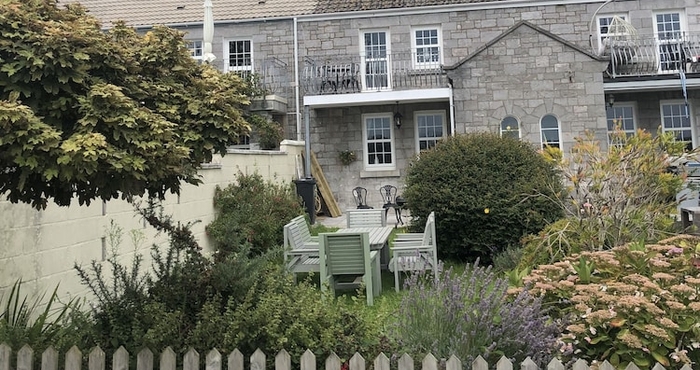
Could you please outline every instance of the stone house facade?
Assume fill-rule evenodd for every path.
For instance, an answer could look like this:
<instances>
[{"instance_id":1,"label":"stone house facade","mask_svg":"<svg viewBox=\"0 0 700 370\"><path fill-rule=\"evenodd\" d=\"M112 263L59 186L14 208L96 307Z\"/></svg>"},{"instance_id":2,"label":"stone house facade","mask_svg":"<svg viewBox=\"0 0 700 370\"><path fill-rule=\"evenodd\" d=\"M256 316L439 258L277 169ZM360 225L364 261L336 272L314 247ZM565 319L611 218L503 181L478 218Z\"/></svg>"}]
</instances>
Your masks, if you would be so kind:
<instances>
[{"instance_id":1,"label":"stone house facade","mask_svg":"<svg viewBox=\"0 0 700 370\"><path fill-rule=\"evenodd\" d=\"M368 205L382 207L379 188L387 183L401 187L405 170L416 154L445 137L472 131L490 131L518 137L540 147L546 144L559 147L566 153L585 130L591 130L606 145L611 128L618 125L628 133L638 129L671 131L694 148L700 144L697 125L700 100L700 5L694 0L527 0L509 1L487 0L236 0L228 1L212 0L215 22L213 43L214 65L223 70L244 74L256 73L266 91L259 108L285 125L287 139L309 139L341 210L355 207L351 191L356 185L369 189ZM185 31L194 57L202 56L202 3L198 1L152 0L148 9L138 0L122 0L117 7L104 0L83 0L83 4L107 26L118 18L143 31L158 23ZM352 150L358 159L348 165L341 163L339 152Z\"/></svg>"}]
</instances>

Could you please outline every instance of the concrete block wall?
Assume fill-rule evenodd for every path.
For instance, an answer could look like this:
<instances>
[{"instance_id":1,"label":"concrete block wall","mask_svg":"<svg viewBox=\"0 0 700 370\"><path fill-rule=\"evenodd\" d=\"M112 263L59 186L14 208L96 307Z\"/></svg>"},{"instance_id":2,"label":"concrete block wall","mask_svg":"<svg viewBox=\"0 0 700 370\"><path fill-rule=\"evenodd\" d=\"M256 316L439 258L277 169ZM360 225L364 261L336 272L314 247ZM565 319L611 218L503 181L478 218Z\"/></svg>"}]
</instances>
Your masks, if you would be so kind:
<instances>
[{"instance_id":1,"label":"concrete block wall","mask_svg":"<svg viewBox=\"0 0 700 370\"><path fill-rule=\"evenodd\" d=\"M88 206L72 205L68 207L59 207L51 203L45 210L37 211L25 204L13 204L3 199L0 204L0 298L17 279L24 280L23 293L33 295L52 290L58 283L60 296L64 298L85 296L88 290L81 284L73 266L77 264L87 267L93 261L97 261L107 269L104 260L114 252L119 260L128 264L136 252L144 256L142 268L147 269L151 267L150 250L154 243L163 248L168 245L164 235L159 235L136 214L132 205L124 201L114 200L108 202L94 201ZM163 203L165 214L182 223L193 223L192 230L206 253L212 252L212 245L205 233L205 226L214 219L213 197L216 186L224 187L232 183L239 172L247 174L258 173L269 180L286 184L297 177L297 164L301 164L301 154L305 148L303 142L282 141L280 151L232 150L224 157L219 157L199 171L203 182L200 186L183 185L180 196L169 194ZM122 243L113 251L110 245L110 226L112 222L123 230ZM144 236L140 243L134 244L129 236L132 232Z\"/></svg>"}]
</instances>

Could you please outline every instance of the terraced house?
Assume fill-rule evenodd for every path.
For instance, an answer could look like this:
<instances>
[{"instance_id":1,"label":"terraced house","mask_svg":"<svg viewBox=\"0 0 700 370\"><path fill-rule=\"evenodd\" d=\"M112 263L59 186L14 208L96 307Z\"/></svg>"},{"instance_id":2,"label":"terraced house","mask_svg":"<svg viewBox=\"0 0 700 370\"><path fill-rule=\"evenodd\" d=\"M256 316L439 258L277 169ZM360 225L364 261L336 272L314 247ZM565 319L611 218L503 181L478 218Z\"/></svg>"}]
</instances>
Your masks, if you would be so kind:
<instances>
[{"instance_id":1,"label":"terraced house","mask_svg":"<svg viewBox=\"0 0 700 370\"><path fill-rule=\"evenodd\" d=\"M368 204L381 207L379 187L387 183L400 186L410 159L446 136L482 129L515 136L539 146L547 144L568 151L582 131L591 129L602 142L608 142L608 133L616 124L629 133L637 129L670 131L693 147L698 145L698 106L700 102L700 7L696 0L500 0L212 0L214 17L213 64L228 73L257 74L268 95L254 106L284 123L288 139L305 139L307 126L310 149L315 152L341 209L354 207L351 189L359 185L369 189ZM194 58L203 56L203 1L181 0L81 0L84 5L108 27L118 18L143 31L159 23L185 31ZM341 162L339 152L352 151L358 160L346 165Z\"/></svg>"}]
</instances>

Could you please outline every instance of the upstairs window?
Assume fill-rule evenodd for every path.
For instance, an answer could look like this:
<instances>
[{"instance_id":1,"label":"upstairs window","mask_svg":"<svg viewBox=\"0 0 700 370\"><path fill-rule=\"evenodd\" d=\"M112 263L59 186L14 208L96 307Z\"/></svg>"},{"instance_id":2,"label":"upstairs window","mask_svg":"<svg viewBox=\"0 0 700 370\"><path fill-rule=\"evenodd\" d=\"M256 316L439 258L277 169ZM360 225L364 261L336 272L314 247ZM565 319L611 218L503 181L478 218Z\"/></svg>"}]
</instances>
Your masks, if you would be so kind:
<instances>
[{"instance_id":1,"label":"upstairs window","mask_svg":"<svg viewBox=\"0 0 700 370\"><path fill-rule=\"evenodd\" d=\"M500 129L500 133L502 137L511 137L516 139L520 139L520 135L519 124L518 120L512 116L506 116L501 122Z\"/></svg>"},{"instance_id":2,"label":"upstairs window","mask_svg":"<svg viewBox=\"0 0 700 370\"><path fill-rule=\"evenodd\" d=\"M224 55L228 58L225 62L228 67L226 71L236 71L240 73L251 72L253 69L253 53L251 40L231 40L225 43Z\"/></svg>"},{"instance_id":3,"label":"upstairs window","mask_svg":"<svg viewBox=\"0 0 700 370\"><path fill-rule=\"evenodd\" d=\"M439 68L441 63L441 36L440 29L436 27L421 27L412 30L412 43L414 55L412 57L415 68L424 69L432 69Z\"/></svg>"},{"instance_id":4,"label":"upstairs window","mask_svg":"<svg viewBox=\"0 0 700 370\"><path fill-rule=\"evenodd\" d=\"M417 146L418 152L429 149L435 146L437 142L444 138L445 132L445 114L443 110L438 112L416 112L416 130Z\"/></svg>"},{"instance_id":5,"label":"upstairs window","mask_svg":"<svg viewBox=\"0 0 700 370\"><path fill-rule=\"evenodd\" d=\"M560 134L560 128L558 119L553 115L549 114L542 117L540 122L541 130L541 145L543 149L547 146L554 147L561 149Z\"/></svg>"},{"instance_id":6,"label":"upstairs window","mask_svg":"<svg viewBox=\"0 0 700 370\"><path fill-rule=\"evenodd\" d=\"M186 43L191 55L193 58L198 60L202 59L203 55L203 41L201 40L187 40Z\"/></svg>"},{"instance_id":7,"label":"upstairs window","mask_svg":"<svg viewBox=\"0 0 700 370\"><path fill-rule=\"evenodd\" d=\"M628 36L628 32L624 27L616 26L613 22L614 17L618 17L624 21L628 21L627 15L623 14L612 14L608 15L602 15L597 18L598 30L598 42L599 54L603 52L609 43L608 39L612 37L619 37Z\"/></svg>"}]
</instances>

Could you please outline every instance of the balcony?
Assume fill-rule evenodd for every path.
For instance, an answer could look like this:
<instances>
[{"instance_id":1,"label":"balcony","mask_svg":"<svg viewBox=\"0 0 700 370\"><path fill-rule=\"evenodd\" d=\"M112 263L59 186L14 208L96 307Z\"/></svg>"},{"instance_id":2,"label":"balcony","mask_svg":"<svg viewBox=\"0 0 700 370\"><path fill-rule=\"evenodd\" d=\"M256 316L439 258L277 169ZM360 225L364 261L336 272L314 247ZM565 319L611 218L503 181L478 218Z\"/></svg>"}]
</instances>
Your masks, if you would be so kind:
<instances>
[{"instance_id":1,"label":"balcony","mask_svg":"<svg viewBox=\"0 0 700 370\"><path fill-rule=\"evenodd\" d=\"M305 95L345 94L373 91L390 91L443 88L448 86L447 78L437 58L430 55L413 53L394 53L378 52L371 56L361 55L352 55L317 58L306 57L300 69L300 85Z\"/></svg>"},{"instance_id":2,"label":"balcony","mask_svg":"<svg viewBox=\"0 0 700 370\"><path fill-rule=\"evenodd\" d=\"M609 55L611 60L608 70L609 76L613 78L626 77L642 77L672 75L682 72L687 73L700 73L700 34L679 33L675 32L655 35L615 36L609 38L604 41L604 55Z\"/></svg>"}]
</instances>

